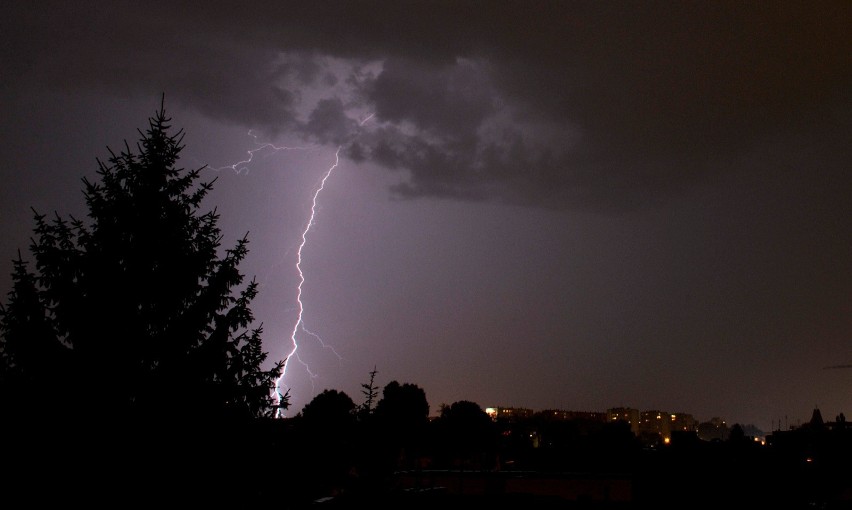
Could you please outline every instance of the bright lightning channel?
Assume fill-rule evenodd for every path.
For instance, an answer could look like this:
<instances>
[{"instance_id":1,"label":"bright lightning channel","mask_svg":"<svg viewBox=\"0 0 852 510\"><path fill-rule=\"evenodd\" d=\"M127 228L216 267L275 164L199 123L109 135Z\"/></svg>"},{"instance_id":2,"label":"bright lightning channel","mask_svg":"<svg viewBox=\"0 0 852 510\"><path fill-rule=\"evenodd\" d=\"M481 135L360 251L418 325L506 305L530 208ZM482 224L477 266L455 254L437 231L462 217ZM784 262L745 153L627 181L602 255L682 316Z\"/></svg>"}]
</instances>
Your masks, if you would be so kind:
<instances>
[{"instance_id":1,"label":"bright lightning channel","mask_svg":"<svg viewBox=\"0 0 852 510\"><path fill-rule=\"evenodd\" d=\"M280 376L276 381L275 386L277 405L276 417L280 417L282 412L281 404L286 395L281 393L280 386L284 378L289 360L294 357L305 369L313 383L318 376L305 361L301 359L297 351L298 347L296 336L300 330L318 341L323 348L331 351L341 361L341 355L331 346L325 343L319 335L306 327L303 320L303 304L301 300L302 287L306 279L301 269L302 251L306 243L307 237L315 218L318 198L332 172L339 164L339 153L343 146L338 146L335 156L334 164L324 173L317 188L313 193L310 217L301 236L301 242L298 247L296 267L299 275L299 282L297 292L298 318L290 338L294 347L284 360L284 365ZM249 130L248 135L254 139L255 148L247 150L247 158L228 165L211 169L217 172L230 169L239 175L249 173L249 166L253 161L258 152L268 149L274 153L287 150L309 150L315 148L315 145L307 146L278 146L269 142L260 142L256 134ZM360 127L373 116L372 114L359 122Z\"/></svg>"},{"instance_id":2,"label":"bright lightning channel","mask_svg":"<svg viewBox=\"0 0 852 510\"><path fill-rule=\"evenodd\" d=\"M247 134L252 137L256 146L254 149L247 150L248 158L229 165L211 169L217 171L229 169L233 170L237 174L248 174L249 170L248 165L252 163L256 153L268 148L275 153L285 150L308 150L313 148L313 146L306 146L308 147L298 146L291 147L285 146L277 146L268 142L260 142L256 134L250 129Z\"/></svg>"},{"instance_id":3,"label":"bright lightning channel","mask_svg":"<svg viewBox=\"0 0 852 510\"><path fill-rule=\"evenodd\" d=\"M285 359L281 373L275 384L275 390L277 402L276 417L281 417L282 413L281 405L286 393L282 394L281 385L286 373L290 359L295 358L306 370L311 379L312 386L317 374L311 370L309 365L301 359L298 353L297 334L301 331L314 338L321 344L324 349L329 349L341 361L341 355L331 346L325 343L319 335L306 327L303 318L304 306L301 299L303 286L305 279L301 266L303 249L307 242L307 237L315 219L318 199L327 181L339 164L339 154L343 146L341 145L336 149L334 162L323 175L312 197L310 215L305 227L301 235L301 241L298 247L296 268L299 275L299 281L296 298L298 314L291 336L292 349ZM251 129L248 133L254 140L256 147L247 151L249 157L236 163L212 169L216 171L231 169L237 174L248 174L250 165L257 153L265 149L269 149L275 153L284 150L309 150L316 146L297 146L293 147L283 146L277 146L271 143L261 143ZM358 122L358 126L362 126L375 116L373 112Z\"/></svg>"},{"instance_id":4,"label":"bright lightning channel","mask_svg":"<svg viewBox=\"0 0 852 510\"><path fill-rule=\"evenodd\" d=\"M305 279L301 266L303 249L307 241L307 236L314 222L318 198L325 186L326 182L339 164L339 154L343 146L342 144L336 149L334 162L324 174L312 197L310 216L302 233L301 240L297 252L297 261L296 266L299 277L299 283L297 287L297 319L290 337L293 346L291 352L285 359L281 374L276 381L275 390L277 400L276 417L281 417L283 413L281 405L285 395L281 393L281 384L285 376L290 359L294 357L304 366L311 379L312 385L317 376L299 356L298 349L297 335L300 330L316 339L323 347L332 351L339 360L343 359L333 347L325 343L319 335L309 330L305 327L303 318L304 306L301 300L302 290ZM371 113L358 122L359 128L373 118L375 114ZM254 155L250 151L250 156Z\"/></svg>"},{"instance_id":5,"label":"bright lightning channel","mask_svg":"<svg viewBox=\"0 0 852 510\"><path fill-rule=\"evenodd\" d=\"M282 413L281 403L283 398L280 388L281 383L286 374L287 367L291 358L295 357L306 369L312 380L316 377L307 364L299 358L298 349L297 334L301 330L316 338L324 348L330 348L335 355L340 359L340 355L332 348L324 343L318 335L305 328L303 317L304 306L301 299L303 286L305 279L301 266L303 249L307 241L307 236L314 222L318 198L325 186L326 182L339 164L339 152L343 146L338 146L335 156L335 161L324 174L313 194L309 218L301 236L301 241L297 250L297 259L296 268L299 275L299 283L297 287L297 319L290 338L293 346L291 352L285 359L281 374L276 382L277 408L275 417L280 417Z\"/></svg>"}]
</instances>

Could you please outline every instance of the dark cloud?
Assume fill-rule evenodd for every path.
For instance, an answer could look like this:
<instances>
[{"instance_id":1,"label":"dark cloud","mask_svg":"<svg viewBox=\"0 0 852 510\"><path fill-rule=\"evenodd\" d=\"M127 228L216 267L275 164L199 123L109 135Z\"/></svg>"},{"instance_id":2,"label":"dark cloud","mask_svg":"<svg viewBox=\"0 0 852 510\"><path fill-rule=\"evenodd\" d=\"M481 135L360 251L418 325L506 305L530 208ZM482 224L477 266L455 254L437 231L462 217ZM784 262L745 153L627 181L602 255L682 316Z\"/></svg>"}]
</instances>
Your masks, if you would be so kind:
<instances>
[{"instance_id":1,"label":"dark cloud","mask_svg":"<svg viewBox=\"0 0 852 510\"><path fill-rule=\"evenodd\" d=\"M488 69L469 61L462 61L449 64L423 64L409 60L391 59L384 62L382 71L368 87L367 95L380 119L396 123L409 122L434 136L450 140L476 136L476 131L488 115L494 113L494 96L488 76Z\"/></svg>"},{"instance_id":2,"label":"dark cloud","mask_svg":"<svg viewBox=\"0 0 852 510\"><path fill-rule=\"evenodd\" d=\"M493 197L513 203L540 204L555 207L630 208L663 200L683 188L700 184L720 172L755 172L770 178L773 168L742 162L755 147L771 141L788 146L815 129L827 132L850 129L837 113L839 104L848 103L851 80L849 6L834 2L815 9L803 3L721 3L705 6L651 2L614 4L538 3L524 8L510 3L465 13L440 4L425 25L434 27L434 36L413 41L403 36L392 43L367 32L362 43L375 55L385 57L382 71L362 91L374 106L377 118L399 128L374 150L377 162L410 170L410 180L394 189L405 196ZM835 176L844 164L841 158L827 159L811 173ZM433 58L423 58L423 46L433 49ZM395 20L395 27L410 21L405 16ZM456 20L467 14L463 28Z\"/></svg>"},{"instance_id":3,"label":"dark cloud","mask_svg":"<svg viewBox=\"0 0 852 510\"><path fill-rule=\"evenodd\" d=\"M490 197L511 202L562 207L609 207L664 199L671 191L700 182L713 172L747 170L736 164L718 167L720 155L733 161L769 138L795 143L796 134L814 129L848 129L835 115L838 104L848 104L852 79L852 11L849 2L717 2L710 4L686 2L374 2L313 3L267 2L249 8L218 5L199 11L194 4L152 3L143 10L111 3L70 6L60 2L38 10L21 3L7 7L3 28L11 42L2 53L2 66L31 83L72 90L83 87L156 95L161 91L210 117L274 133L292 129L322 143L339 143L351 133L358 108L371 110L384 128L352 154L410 172L409 180L395 189L404 196ZM354 78L328 62L329 57L356 67L375 61L376 71ZM336 89L319 98L311 97L323 89Z\"/></svg>"},{"instance_id":4,"label":"dark cloud","mask_svg":"<svg viewBox=\"0 0 852 510\"><path fill-rule=\"evenodd\" d=\"M349 140L356 129L356 122L346 116L343 102L338 98L320 100L314 110L310 113L309 118L300 128L309 138L323 144L341 145Z\"/></svg>"}]
</instances>

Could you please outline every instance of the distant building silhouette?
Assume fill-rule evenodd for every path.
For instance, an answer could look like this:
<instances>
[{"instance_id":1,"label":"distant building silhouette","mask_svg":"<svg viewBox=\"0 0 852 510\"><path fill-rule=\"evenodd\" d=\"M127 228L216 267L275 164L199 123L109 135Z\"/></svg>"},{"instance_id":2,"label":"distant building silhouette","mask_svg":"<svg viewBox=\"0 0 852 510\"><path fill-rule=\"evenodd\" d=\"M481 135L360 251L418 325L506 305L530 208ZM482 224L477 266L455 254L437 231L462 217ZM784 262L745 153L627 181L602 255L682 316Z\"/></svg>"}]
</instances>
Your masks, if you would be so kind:
<instances>
[{"instance_id":1,"label":"distant building silhouette","mask_svg":"<svg viewBox=\"0 0 852 510\"><path fill-rule=\"evenodd\" d=\"M539 411L521 407L489 407L484 410L492 420L511 424L534 421L540 426L543 422L562 421L574 421L591 423L607 423L622 421L629 424L631 432L646 445L668 444L675 433L681 438L692 435L703 441L727 441L731 430L725 420L719 417L714 417L705 422L700 422L692 413L680 412L673 413L662 410L641 410L629 407L618 407L608 408L605 412L558 409L546 409ZM753 425L739 424L746 436L758 442L765 441L765 433ZM852 431L852 423L848 424L841 412L834 422L826 422L825 427L840 428L849 427ZM816 409L810 423L816 423L822 421L821 413ZM534 443L538 437L538 430L534 426L529 433Z\"/></svg>"},{"instance_id":2,"label":"distant building silhouette","mask_svg":"<svg viewBox=\"0 0 852 510\"><path fill-rule=\"evenodd\" d=\"M534 415L534 411L532 409L524 408L502 407L489 407L484 410L491 418L493 420L503 420L511 422L523 419L529 419Z\"/></svg>"},{"instance_id":3,"label":"distant building silhouette","mask_svg":"<svg viewBox=\"0 0 852 510\"><path fill-rule=\"evenodd\" d=\"M639 435L640 428L641 414L638 409L622 407L615 408L612 408L607 410L606 422L625 421L629 423L631 431L635 435Z\"/></svg>"},{"instance_id":4,"label":"distant building silhouette","mask_svg":"<svg viewBox=\"0 0 852 510\"><path fill-rule=\"evenodd\" d=\"M670 414L664 411L654 410L640 412L639 437L644 441L651 444L659 442L667 442L671 439L670 427L671 419Z\"/></svg>"},{"instance_id":5,"label":"distant building silhouette","mask_svg":"<svg viewBox=\"0 0 852 510\"><path fill-rule=\"evenodd\" d=\"M697 432L698 428L698 421L694 418L692 414L686 413L672 413L670 416L670 431L689 432Z\"/></svg>"},{"instance_id":6,"label":"distant building silhouette","mask_svg":"<svg viewBox=\"0 0 852 510\"><path fill-rule=\"evenodd\" d=\"M555 409L549 409L536 413L540 416L547 419L560 421L583 420L605 423L607 420L607 414L602 412L582 411L574 411Z\"/></svg>"}]
</instances>

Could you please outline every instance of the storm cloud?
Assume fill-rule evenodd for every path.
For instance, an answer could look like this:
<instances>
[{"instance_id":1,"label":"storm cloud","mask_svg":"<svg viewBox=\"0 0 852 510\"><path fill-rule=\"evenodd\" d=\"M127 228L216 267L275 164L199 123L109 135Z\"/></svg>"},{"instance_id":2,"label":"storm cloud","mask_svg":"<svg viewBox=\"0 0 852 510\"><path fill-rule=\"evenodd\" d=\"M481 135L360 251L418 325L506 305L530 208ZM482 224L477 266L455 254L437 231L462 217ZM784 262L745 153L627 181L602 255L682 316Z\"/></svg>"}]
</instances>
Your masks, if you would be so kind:
<instances>
[{"instance_id":1,"label":"storm cloud","mask_svg":"<svg viewBox=\"0 0 852 510\"><path fill-rule=\"evenodd\" d=\"M249 7L205 8L202 14L189 4L153 3L131 9L113 2L73 7L61 2L36 10L22 4L7 5L3 30L13 36L3 55L3 68L25 77L21 83L58 88L90 87L152 95L162 93L212 118L275 134L290 129L317 143L347 143L366 112L375 114L369 136L361 136L352 154L407 173L407 180L392 189L400 196L492 200L557 208L630 208L665 199L674 190L700 183L718 171L771 173L772 169L741 164L748 152L766 144L788 147L816 130L830 133L850 129L850 5L845 2L826 3L817 11L804 2L724 2L707 4L656 2L419 2L257 3ZM811 170L822 179L835 174L840 161L829 161Z\"/></svg>"}]
</instances>

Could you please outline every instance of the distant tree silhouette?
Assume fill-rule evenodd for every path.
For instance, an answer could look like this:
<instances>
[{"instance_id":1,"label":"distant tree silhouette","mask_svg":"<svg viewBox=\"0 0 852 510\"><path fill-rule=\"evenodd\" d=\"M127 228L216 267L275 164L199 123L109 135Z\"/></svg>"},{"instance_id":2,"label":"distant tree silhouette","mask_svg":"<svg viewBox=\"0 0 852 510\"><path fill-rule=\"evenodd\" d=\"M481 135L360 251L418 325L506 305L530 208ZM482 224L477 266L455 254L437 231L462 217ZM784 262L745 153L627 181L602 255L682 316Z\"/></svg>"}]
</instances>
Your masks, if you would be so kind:
<instances>
[{"instance_id":1,"label":"distant tree silhouette","mask_svg":"<svg viewBox=\"0 0 852 510\"><path fill-rule=\"evenodd\" d=\"M361 385L362 389L362 393L364 396L364 401L358 410L362 418L365 418L373 412L373 408L375 401L378 396L378 389L375 385L375 377L377 373L377 369L375 367L369 374L369 382Z\"/></svg>"},{"instance_id":2,"label":"distant tree silhouette","mask_svg":"<svg viewBox=\"0 0 852 510\"><path fill-rule=\"evenodd\" d=\"M349 484L350 474L355 464L356 438L356 426L355 405L351 398L344 392L332 389L326 389L314 397L293 420L295 427L290 436L291 445L285 452L288 461L284 467L286 489L290 500L298 495L307 499L301 503L306 504L313 499L341 492Z\"/></svg>"},{"instance_id":3,"label":"distant tree silhouette","mask_svg":"<svg viewBox=\"0 0 852 510\"><path fill-rule=\"evenodd\" d=\"M424 390L415 384L409 383L400 384L396 381L392 381L383 388L382 397L377 404L376 411L382 418L391 423L401 425L409 425L423 423L428 420L429 407Z\"/></svg>"},{"instance_id":4,"label":"distant tree silhouette","mask_svg":"<svg viewBox=\"0 0 852 510\"><path fill-rule=\"evenodd\" d=\"M735 423L731 428L728 437L727 441L730 443L743 443L746 439L743 427L739 423Z\"/></svg>"},{"instance_id":5,"label":"distant tree silhouette","mask_svg":"<svg viewBox=\"0 0 852 510\"><path fill-rule=\"evenodd\" d=\"M246 284L237 266L247 255L247 237L238 240L234 247L220 251L221 234L216 210L199 212L200 204L212 187L212 182L198 182L200 169L186 171L176 166L182 148L182 129L171 135L170 121L161 105L133 150L127 145L118 155L111 151L107 164L98 160L98 181L82 180L89 221L35 213L35 226L30 248L35 262L34 269L20 256L13 263L13 287L5 306L0 307L0 397L20 415L53 413L54 417L97 418L162 418L173 420L195 415L256 417L269 415L275 409L271 393L284 362L262 369L268 354L262 350L261 327L249 329L254 320L249 304L258 292L254 280Z\"/></svg>"},{"instance_id":6,"label":"distant tree silhouette","mask_svg":"<svg viewBox=\"0 0 852 510\"><path fill-rule=\"evenodd\" d=\"M312 427L336 429L350 425L354 422L354 411L356 407L353 401L346 393L332 389L326 389L305 405L301 413L302 418L307 426Z\"/></svg>"},{"instance_id":7,"label":"distant tree silhouette","mask_svg":"<svg viewBox=\"0 0 852 510\"><path fill-rule=\"evenodd\" d=\"M479 405L473 402L464 400L455 402L449 406L444 406L437 422L440 449L443 450L444 456L449 458L460 467L468 466L480 469L493 467L494 457L496 450L496 427L492 420Z\"/></svg>"},{"instance_id":8,"label":"distant tree silhouette","mask_svg":"<svg viewBox=\"0 0 852 510\"><path fill-rule=\"evenodd\" d=\"M414 461L423 450L428 424L429 407L424 390L415 384L407 383L401 384L396 381L392 381L384 387L382 397L377 404L375 412L375 417L384 445L384 452L393 467L403 467L407 464Z\"/></svg>"},{"instance_id":9,"label":"distant tree silhouette","mask_svg":"<svg viewBox=\"0 0 852 510\"><path fill-rule=\"evenodd\" d=\"M813 427L824 427L824 421L822 417L821 413L819 409L815 407L810 421L809 420L809 425Z\"/></svg>"}]
</instances>

